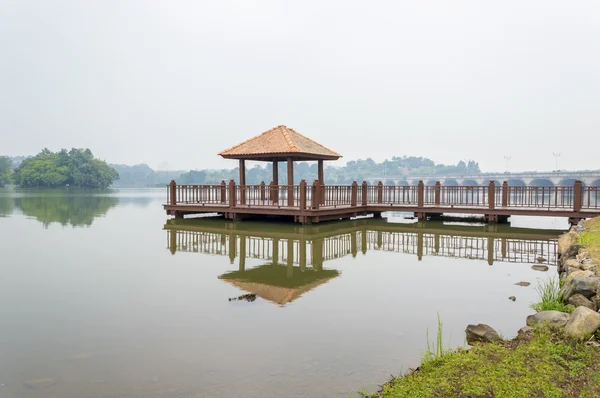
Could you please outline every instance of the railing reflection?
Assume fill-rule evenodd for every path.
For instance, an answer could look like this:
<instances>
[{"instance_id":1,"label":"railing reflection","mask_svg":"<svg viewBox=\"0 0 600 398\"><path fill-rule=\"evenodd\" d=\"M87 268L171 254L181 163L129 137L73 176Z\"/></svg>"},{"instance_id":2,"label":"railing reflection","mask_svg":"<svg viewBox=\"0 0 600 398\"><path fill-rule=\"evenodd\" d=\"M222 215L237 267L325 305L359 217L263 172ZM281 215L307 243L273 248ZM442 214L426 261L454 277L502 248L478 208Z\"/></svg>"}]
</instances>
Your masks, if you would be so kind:
<instances>
[{"instance_id":1,"label":"railing reflection","mask_svg":"<svg viewBox=\"0 0 600 398\"><path fill-rule=\"evenodd\" d=\"M487 261L491 265L497 261L520 263L556 265L556 238L550 235L546 237L533 236L529 239L525 233L513 238L510 234L503 235L482 233L472 236L465 232L457 233L447 229L433 230L422 230L411 226L399 231L390 231L370 229L368 224L351 231L338 233L333 232L327 236L313 236L309 233L279 234L281 238L274 236L265 236L259 232L230 230L216 231L212 228L202 230L202 227L181 229L174 225L167 224L167 246L172 253L179 251L192 252L228 256L232 265L237 257L242 264L247 258L258 259L276 263L289 263L304 268L308 266L321 270L324 262L347 256L356 256L359 251L365 254L369 251L383 251L417 255L419 260L426 256L439 256Z\"/></svg>"}]
</instances>

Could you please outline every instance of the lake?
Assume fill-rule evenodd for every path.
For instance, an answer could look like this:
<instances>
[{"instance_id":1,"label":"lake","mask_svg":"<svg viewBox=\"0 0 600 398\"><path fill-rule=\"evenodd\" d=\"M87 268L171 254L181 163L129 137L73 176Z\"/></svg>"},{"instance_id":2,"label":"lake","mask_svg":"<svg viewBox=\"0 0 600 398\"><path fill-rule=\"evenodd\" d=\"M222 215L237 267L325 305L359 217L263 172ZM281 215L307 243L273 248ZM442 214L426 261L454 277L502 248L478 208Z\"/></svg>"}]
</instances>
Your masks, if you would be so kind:
<instances>
[{"instance_id":1,"label":"lake","mask_svg":"<svg viewBox=\"0 0 600 398\"><path fill-rule=\"evenodd\" d=\"M417 366L427 345L426 332L435 337L438 314L443 324L444 343L449 347L464 346L466 324L488 323L509 339L517 334L537 297L537 282L556 275L556 237L569 226L566 219L513 217L511 226L440 222L417 222L397 213L385 219L364 219L308 226L253 222L230 222L220 219L170 220L161 208L166 193L161 189L125 189L96 192L0 189L0 250L2 254L0 288L0 397L347 397L362 389L373 391L390 377ZM545 273L531 269L534 264L549 266ZM525 288L514 284L523 281L532 283Z\"/></svg>"}]
</instances>

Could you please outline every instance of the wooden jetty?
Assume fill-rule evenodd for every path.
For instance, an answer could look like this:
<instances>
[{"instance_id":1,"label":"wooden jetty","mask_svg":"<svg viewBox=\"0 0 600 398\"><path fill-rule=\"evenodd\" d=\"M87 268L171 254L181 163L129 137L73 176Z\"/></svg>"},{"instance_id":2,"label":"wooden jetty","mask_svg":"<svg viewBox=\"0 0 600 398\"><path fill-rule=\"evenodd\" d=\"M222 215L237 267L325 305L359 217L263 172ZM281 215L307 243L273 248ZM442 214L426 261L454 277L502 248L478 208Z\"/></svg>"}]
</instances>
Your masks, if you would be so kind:
<instances>
[{"instance_id":1,"label":"wooden jetty","mask_svg":"<svg viewBox=\"0 0 600 398\"><path fill-rule=\"evenodd\" d=\"M173 180L168 186L166 203L163 207L169 215L182 219L184 215L209 213L221 215L228 219L239 220L251 217L285 217L303 224L318 223L322 221L345 219L373 214L376 218L389 211L409 212L419 219L434 219L444 214L463 214L482 215L487 222L506 222L511 215L567 217L572 224L586 218L600 216L600 186L586 186L578 180L571 186L511 186L506 182L497 186L494 180L483 186L454 186L437 184L426 187L422 180L416 186L385 186L381 181L375 185L370 185L365 181L348 185L328 185L324 183L323 161L328 160L338 160L341 155L285 126L278 126L220 153L221 157L239 160L239 183L233 180L214 185L179 185ZM245 160L273 162L273 179L269 184L247 185ZM318 161L318 178L311 184L303 180L294 185L294 161ZM287 185L279 185L278 162L287 162Z\"/></svg>"}]
</instances>

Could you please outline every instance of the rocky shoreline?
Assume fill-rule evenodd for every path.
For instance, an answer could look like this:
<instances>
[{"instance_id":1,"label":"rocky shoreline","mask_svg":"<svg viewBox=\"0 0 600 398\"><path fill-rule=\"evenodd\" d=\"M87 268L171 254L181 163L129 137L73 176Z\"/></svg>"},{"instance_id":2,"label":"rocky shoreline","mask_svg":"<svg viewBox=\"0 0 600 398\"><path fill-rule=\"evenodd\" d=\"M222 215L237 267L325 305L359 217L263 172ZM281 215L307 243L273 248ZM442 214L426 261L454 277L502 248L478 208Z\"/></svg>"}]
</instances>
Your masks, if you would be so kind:
<instances>
[{"instance_id":1,"label":"rocky shoreline","mask_svg":"<svg viewBox=\"0 0 600 398\"><path fill-rule=\"evenodd\" d=\"M566 387L570 385L593 391L595 396L600 393L600 382L591 377L600 370L600 350L588 346L600 347L597 337L600 336L600 242L600 217L576 225L558 239L558 283L550 285L555 293L552 302L559 305L542 308L557 308L561 310L543 310L527 317L525 326L519 330L517 337L506 342L492 327L484 324L468 325L465 331L467 343L476 349L466 351L460 349L435 359L434 363L424 364L406 374L385 384L380 391L370 396L378 397L431 396L424 391L439 391L433 385L449 381L438 373L451 372L457 365L467 367L473 362L480 361L479 367L489 367L489 374L482 376L480 388L488 390L495 397L495 387L485 387L486 380L491 381L504 372L502 366L494 371L494 364L514 357L519 349L531 343L537 350L537 356L531 353L531 361L545 364L540 369L571 366L568 359L577 356L584 359L572 363L585 369L578 373L574 371L572 380L566 376L554 385L550 376L547 381L547 388L556 388L566 396L582 396ZM465 392L460 379L454 379L456 384L447 387L454 392L446 396L474 396ZM553 363L553 354L548 358L544 350L570 352L562 357L560 362ZM528 381L542 376L525 369L522 373L523 380ZM530 391L547 396L544 388L532 386ZM414 388L423 388L423 394L414 394ZM413 396L402 393L407 386ZM471 351L471 359L463 359ZM452 361L460 362L461 358L465 361L458 365ZM473 368L472 373L479 372ZM523 366L528 362L524 359Z\"/></svg>"}]
</instances>

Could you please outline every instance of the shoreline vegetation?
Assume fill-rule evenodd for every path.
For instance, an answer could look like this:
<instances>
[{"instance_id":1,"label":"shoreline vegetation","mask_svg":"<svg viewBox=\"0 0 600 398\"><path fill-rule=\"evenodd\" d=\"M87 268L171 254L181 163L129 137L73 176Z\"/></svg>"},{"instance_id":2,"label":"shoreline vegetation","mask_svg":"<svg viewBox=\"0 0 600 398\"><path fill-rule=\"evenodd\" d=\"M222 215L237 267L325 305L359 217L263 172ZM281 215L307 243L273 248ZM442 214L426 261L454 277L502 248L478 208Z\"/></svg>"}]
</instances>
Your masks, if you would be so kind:
<instances>
[{"instance_id":1,"label":"shoreline vegetation","mask_svg":"<svg viewBox=\"0 0 600 398\"><path fill-rule=\"evenodd\" d=\"M461 160L455 165L446 165L437 163L428 158L409 156L403 156L377 163L371 158L347 161L344 165L326 167L326 184L348 184L372 176L391 176L398 177L418 174L437 175L448 175L481 174L479 163L471 160L467 162ZM122 164L104 164L118 173L118 179L112 181L112 187L119 188L165 187L172 179L181 184L216 184L238 178L238 168L222 169L178 170L154 170L146 164L140 164L131 166ZM0 156L0 187L16 180L10 175L17 176L12 170L18 170L23 163L31 161L32 157L16 157ZM263 180L266 184L272 180L272 164L263 165L257 164L247 169L246 180L248 184L260 184ZM297 181L304 179L309 182L317 179L317 164L313 162L296 162L295 169L295 176ZM287 184L286 166L282 161L279 166L280 183ZM61 182L60 173L48 176L47 180L56 186L55 179ZM45 148L41 153L64 156L65 149L55 154ZM36 182L40 186L45 186L42 179ZM89 151L89 149L72 149L71 151ZM38 172L46 172L42 167Z\"/></svg>"},{"instance_id":2,"label":"shoreline vegetation","mask_svg":"<svg viewBox=\"0 0 600 398\"><path fill-rule=\"evenodd\" d=\"M538 286L540 301L531 305L538 312L527 318L527 326L522 328L514 339L504 340L497 338L482 338L485 342L468 342L474 346L469 349L448 350L442 347L442 324L438 316L438 331L435 343L430 343L428 334L428 348L420 365L404 374L385 383L378 392L368 394L361 392L358 396L375 398L476 397L600 397L600 315L597 311L600 301L600 216L574 227L559 239L559 279L549 279ZM468 325L467 338L471 329L473 325Z\"/></svg>"}]
</instances>

